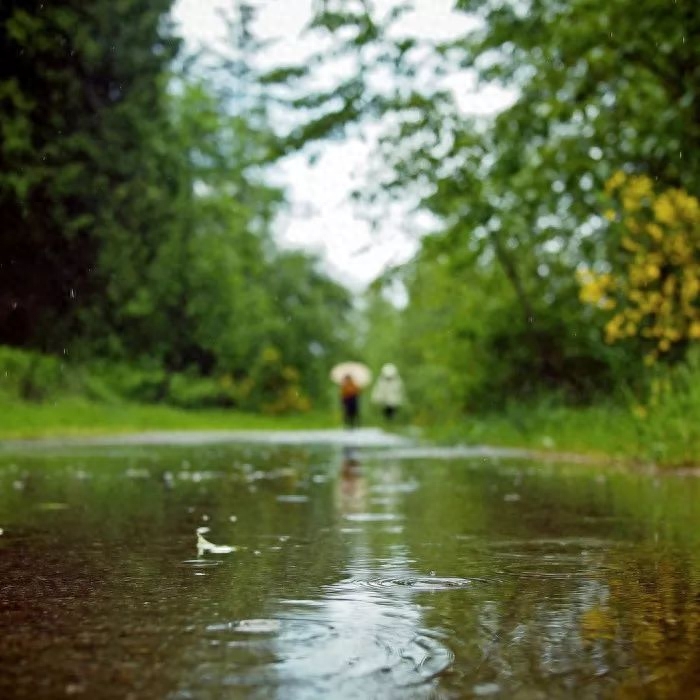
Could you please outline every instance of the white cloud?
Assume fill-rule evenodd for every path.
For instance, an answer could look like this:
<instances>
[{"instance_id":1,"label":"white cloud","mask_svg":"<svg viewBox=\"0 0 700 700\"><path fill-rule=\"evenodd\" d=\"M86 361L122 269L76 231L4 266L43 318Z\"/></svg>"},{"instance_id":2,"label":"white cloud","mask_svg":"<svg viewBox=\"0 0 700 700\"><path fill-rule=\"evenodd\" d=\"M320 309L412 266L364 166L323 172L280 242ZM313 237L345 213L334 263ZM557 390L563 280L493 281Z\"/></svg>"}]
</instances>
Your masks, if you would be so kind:
<instances>
[{"instance_id":1,"label":"white cloud","mask_svg":"<svg viewBox=\"0 0 700 700\"><path fill-rule=\"evenodd\" d=\"M290 210L279 217L276 227L278 239L282 245L305 247L319 253L330 274L351 288L360 289L389 266L405 262L415 253L421 232L429 229L435 223L428 217L418 217L406 206L394 205L377 231L359 216L348 195L366 174L372 151L372 138L364 142L357 138L351 138L343 142L324 145L321 158L312 166L303 155L292 156L281 163L274 174L275 181L288 187L291 203ZM257 0L258 12L255 30L260 39L275 39L259 60L267 67L303 62L313 53L324 48L323 40L300 36L311 15L312 0ZM462 35L479 24L476 19L451 10L452 0L414 0L414 10L400 19L395 34L443 40ZM224 35L225 26L220 17L221 12L230 11L232 0L178 0L172 12L190 45L225 48ZM460 73L447 79L446 85L455 91L460 107L466 112L487 114L501 109L511 97L508 93L493 88L476 94L472 75ZM385 11L395 4L395 0L378 0L379 11Z\"/></svg>"}]
</instances>

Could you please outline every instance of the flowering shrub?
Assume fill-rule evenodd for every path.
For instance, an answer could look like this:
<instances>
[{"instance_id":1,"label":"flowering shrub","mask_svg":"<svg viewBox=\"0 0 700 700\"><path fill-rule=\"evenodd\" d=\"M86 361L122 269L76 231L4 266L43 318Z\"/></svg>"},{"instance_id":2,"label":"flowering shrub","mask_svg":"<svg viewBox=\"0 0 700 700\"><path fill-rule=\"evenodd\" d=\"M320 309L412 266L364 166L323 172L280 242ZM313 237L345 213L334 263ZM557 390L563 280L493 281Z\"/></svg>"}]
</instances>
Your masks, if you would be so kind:
<instances>
[{"instance_id":1,"label":"flowering shrub","mask_svg":"<svg viewBox=\"0 0 700 700\"><path fill-rule=\"evenodd\" d=\"M617 234L612 272L598 273L586 268L579 273L580 298L584 303L598 307L609 316L605 328L606 342L613 343L629 338L640 338L649 349L644 360L651 365L663 354L692 340L700 338L700 201L682 189L672 188L656 193L652 180L644 175L627 175L620 170L606 184L606 192L613 204L605 213L611 234Z\"/></svg>"}]
</instances>

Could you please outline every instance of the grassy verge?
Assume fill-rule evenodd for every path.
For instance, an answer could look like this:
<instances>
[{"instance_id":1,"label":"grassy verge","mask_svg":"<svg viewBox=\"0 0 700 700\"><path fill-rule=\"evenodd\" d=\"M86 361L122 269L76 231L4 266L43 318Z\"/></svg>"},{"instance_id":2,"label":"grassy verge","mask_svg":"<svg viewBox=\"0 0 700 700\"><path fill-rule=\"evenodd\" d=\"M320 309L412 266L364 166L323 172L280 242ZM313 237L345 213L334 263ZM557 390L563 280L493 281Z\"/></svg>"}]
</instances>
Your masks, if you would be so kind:
<instances>
[{"instance_id":1,"label":"grassy verge","mask_svg":"<svg viewBox=\"0 0 700 700\"><path fill-rule=\"evenodd\" d=\"M612 404L580 408L546 405L523 405L498 414L470 416L425 427L425 436L439 443L480 444L524 448L553 453L574 453L599 458L603 461L622 461L633 464L655 464L663 467L700 466L700 434L690 412L677 410L670 412L661 407L657 411L640 416L632 412L629 408Z\"/></svg>"},{"instance_id":2,"label":"grassy verge","mask_svg":"<svg viewBox=\"0 0 700 700\"><path fill-rule=\"evenodd\" d=\"M301 429L333 427L338 424L334 413L314 413L277 416L250 414L224 409L188 410L165 406L124 403L105 404L76 397L41 403L29 402L0 398L0 439L36 438L56 436L82 436L134 432L152 430Z\"/></svg>"},{"instance_id":3,"label":"grassy verge","mask_svg":"<svg viewBox=\"0 0 700 700\"><path fill-rule=\"evenodd\" d=\"M425 433L440 443L482 444L524 448L543 451L564 452L611 458L642 459L644 448L641 444L637 423L627 410L608 407L596 407L576 409L558 407L545 410L532 407L523 411L489 415L477 415L428 427Z\"/></svg>"}]
</instances>

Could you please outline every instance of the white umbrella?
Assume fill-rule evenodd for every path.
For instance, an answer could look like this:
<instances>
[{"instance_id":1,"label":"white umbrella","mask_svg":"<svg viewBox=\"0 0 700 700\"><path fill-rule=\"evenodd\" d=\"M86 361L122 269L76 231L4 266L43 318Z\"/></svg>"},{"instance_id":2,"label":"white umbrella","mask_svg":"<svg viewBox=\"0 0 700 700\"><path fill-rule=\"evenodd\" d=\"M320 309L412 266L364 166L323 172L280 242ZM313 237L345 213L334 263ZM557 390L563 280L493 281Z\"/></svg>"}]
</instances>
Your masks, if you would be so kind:
<instances>
[{"instance_id":1,"label":"white umbrella","mask_svg":"<svg viewBox=\"0 0 700 700\"><path fill-rule=\"evenodd\" d=\"M333 367L330 374L331 380L337 384L341 384L344 378L349 375L355 384L361 388L368 386L371 382L372 378L372 374L369 368L364 364L357 362L343 362Z\"/></svg>"}]
</instances>

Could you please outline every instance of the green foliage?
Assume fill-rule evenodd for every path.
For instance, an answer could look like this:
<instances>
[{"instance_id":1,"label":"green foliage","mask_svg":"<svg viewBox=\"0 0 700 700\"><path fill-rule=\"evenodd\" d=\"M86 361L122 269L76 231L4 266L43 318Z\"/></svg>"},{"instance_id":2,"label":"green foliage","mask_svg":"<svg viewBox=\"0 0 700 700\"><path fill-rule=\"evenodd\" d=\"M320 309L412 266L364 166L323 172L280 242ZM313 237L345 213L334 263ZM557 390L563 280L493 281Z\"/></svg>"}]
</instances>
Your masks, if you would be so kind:
<instances>
[{"instance_id":1,"label":"green foliage","mask_svg":"<svg viewBox=\"0 0 700 700\"><path fill-rule=\"evenodd\" d=\"M119 346L133 352L136 346L153 351L169 310L154 303L158 295L144 292L144 284L156 273L163 246L177 224L177 194L180 187L178 155L172 148L165 93L169 64L179 48L164 18L172 0L125 0L85 4L76 0L42 3L35 0L11 0L0 8L0 199L0 215L9 234L0 238L0 337L4 341L60 353L78 338L110 342L118 327Z\"/></svg>"},{"instance_id":2,"label":"green foliage","mask_svg":"<svg viewBox=\"0 0 700 700\"><path fill-rule=\"evenodd\" d=\"M129 403L134 404L161 403L187 409L222 408L236 408L276 415L298 412L309 412L312 403L301 387L301 372L284 362L281 352L270 346L263 348L248 372L235 380L229 373L203 377L195 371L176 373L168 372L155 363L138 365L93 360L85 364L63 362L56 358L34 352L0 346L0 395L6 400L51 401L67 396L81 397L107 404Z\"/></svg>"},{"instance_id":3,"label":"green foliage","mask_svg":"<svg viewBox=\"0 0 700 700\"><path fill-rule=\"evenodd\" d=\"M251 414L229 409L186 410L165 405L142 405L124 402L108 403L89 401L84 398L63 396L55 401L39 403L21 402L7 399L0 393L0 438L4 439L75 435L99 435L150 430L212 430L309 429L330 427L334 425L333 416L327 412L298 414L268 417L258 413Z\"/></svg>"},{"instance_id":4,"label":"green foliage","mask_svg":"<svg viewBox=\"0 0 700 700\"><path fill-rule=\"evenodd\" d=\"M45 356L38 353L22 351L8 347L0 346L0 393L32 401L39 401L45 398L57 390L66 390L70 385L65 376L63 363L56 358Z\"/></svg>"},{"instance_id":5,"label":"green foliage","mask_svg":"<svg viewBox=\"0 0 700 700\"><path fill-rule=\"evenodd\" d=\"M427 436L441 443L491 445L530 449L543 453L595 456L603 460L648 461L652 456L641 448L635 419L625 407L617 403L602 402L586 407L570 407L564 405L553 396L527 401L522 401L514 398L497 411L485 411L479 414L450 420L432 421L426 429Z\"/></svg>"},{"instance_id":6,"label":"green foliage","mask_svg":"<svg viewBox=\"0 0 700 700\"><path fill-rule=\"evenodd\" d=\"M655 369L642 399L632 399L638 437L640 452L661 463L696 466L700 449L700 426L694 418L700 410L700 354L695 347L686 362L673 367L660 366Z\"/></svg>"},{"instance_id":7,"label":"green foliage","mask_svg":"<svg viewBox=\"0 0 700 700\"><path fill-rule=\"evenodd\" d=\"M311 407L310 401L302 392L300 384L300 374L295 368L285 364L281 352L272 346L267 346L262 351L251 369L244 406L258 406L265 414L276 415L292 412L307 412Z\"/></svg>"},{"instance_id":8,"label":"green foliage","mask_svg":"<svg viewBox=\"0 0 700 700\"><path fill-rule=\"evenodd\" d=\"M88 397L99 400L108 400L113 397L123 400L146 403L152 403L165 399L168 393L169 376L158 364L142 365L131 365L124 363L117 363L98 361L79 368L74 366L73 371L81 372L82 384Z\"/></svg>"},{"instance_id":9,"label":"green foliage","mask_svg":"<svg viewBox=\"0 0 700 700\"><path fill-rule=\"evenodd\" d=\"M77 356L86 369L74 372L79 391L102 400L171 401L182 406L246 405L284 411L307 407L307 396L324 397L330 360L345 341L341 317L350 309L349 294L319 271L315 257L279 251L271 236L272 223L285 201L284 191L266 183L265 171L277 141L251 64L259 45L251 30L254 8L243 3L230 27L231 46L226 59L195 58L176 70L179 43L167 18L173 0L96 0L87 6L79 0L11 0L0 8L0 217L9 235L0 236L0 342L59 355ZM249 379L268 345L283 348L283 368L299 375L278 385L279 395ZM24 375L27 395L40 396L53 382L44 377L43 360Z\"/></svg>"},{"instance_id":10,"label":"green foliage","mask_svg":"<svg viewBox=\"0 0 700 700\"><path fill-rule=\"evenodd\" d=\"M177 374L170 377L167 400L169 404L187 409L198 408L232 407L238 404L234 386L223 378L208 377L204 378L182 374Z\"/></svg>"},{"instance_id":11,"label":"green foliage","mask_svg":"<svg viewBox=\"0 0 700 700\"><path fill-rule=\"evenodd\" d=\"M523 5L517 1L463 0L456 5L479 20L468 34L438 45L417 38L414 44L392 29L393 15L381 22L358 3L324 3L314 23L338 35L336 57L354 55L361 69L353 79L356 91L336 100L334 90L318 93L305 75L290 82L299 103L313 107L309 123L289 137L323 138L378 116L386 117L377 177L357 197L381 217L381 203L392 197L413 197L439 221L436 233L423 240L421 252L413 263L397 273L408 289L409 301L397 329L374 324L370 335L389 334L399 362L412 369L406 379L411 394L430 416L506 407L514 397L531 403L549 391L565 403L586 403L644 385L643 355L606 345L596 309L584 307L578 298L576 271L584 266L605 272L615 266L601 209L604 182L617 170L644 172L660 180L660 188L681 185L690 193L696 192L700 138L696 109L700 80L688 67L698 64L698 43L692 39L700 29L700 8L689 2L575 0L567 3L551 0ZM465 75L464 69L475 70L483 84L499 84L511 90L511 102L490 119L466 115L440 81L445 74ZM395 81L374 79L391 65ZM362 30L370 24L375 29L369 36ZM349 36L362 37L359 47Z\"/></svg>"}]
</instances>

